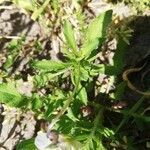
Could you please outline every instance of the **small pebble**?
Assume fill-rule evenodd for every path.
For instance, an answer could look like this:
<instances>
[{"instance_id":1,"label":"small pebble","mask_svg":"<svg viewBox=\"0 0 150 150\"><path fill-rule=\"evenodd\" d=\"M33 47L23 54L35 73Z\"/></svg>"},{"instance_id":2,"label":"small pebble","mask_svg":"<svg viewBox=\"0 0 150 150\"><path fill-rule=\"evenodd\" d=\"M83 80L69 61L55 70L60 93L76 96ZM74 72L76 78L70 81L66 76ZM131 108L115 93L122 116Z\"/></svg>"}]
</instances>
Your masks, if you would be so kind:
<instances>
[{"instance_id":1,"label":"small pebble","mask_svg":"<svg viewBox=\"0 0 150 150\"><path fill-rule=\"evenodd\" d=\"M1 20L2 18L5 22L6 21L10 20L10 12L7 10L5 10L1 15Z\"/></svg>"}]
</instances>

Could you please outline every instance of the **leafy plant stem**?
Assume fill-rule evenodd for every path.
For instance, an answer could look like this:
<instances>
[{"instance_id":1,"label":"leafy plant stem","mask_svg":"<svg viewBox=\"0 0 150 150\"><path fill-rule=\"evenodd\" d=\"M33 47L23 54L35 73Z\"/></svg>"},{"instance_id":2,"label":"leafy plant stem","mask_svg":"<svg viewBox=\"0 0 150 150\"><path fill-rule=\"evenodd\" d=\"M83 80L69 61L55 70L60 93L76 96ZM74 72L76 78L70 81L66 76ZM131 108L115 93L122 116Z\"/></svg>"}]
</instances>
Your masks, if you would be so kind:
<instances>
[{"instance_id":1,"label":"leafy plant stem","mask_svg":"<svg viewBox=\"0 0 150 150\"><path fill-rule=\"evenodd\" d=\"M94 126L92 130L91 135L93 137L96 131L98 125L100 124L102 127L102 120L103 116L102 118L103 110L103 108L101 108L98 113L94 121ZM101 118L101 119L100 120L100 118Z\"/></svg>"},{"instance_id":2,"label":"leafy plant stem","mask_svg":"<svg viewBox=\"0 0 150 150\"><path fill-rule=\"evenodd\" d=\"M78 62L77 69L78 74L77 75L77 81L75 87L73 91L73 98L75 96L78 91L78 89L80 81L80 76L81 72L80 67L80 62Z\"/></svg>"},{"instance_id":3,"label":"leafy plant stem","mask_svg":"<svg viewBox=\"0 0 150 150\"><path fill-rule=\"evenodd\" d=\"M77 83L72 93L69 97L66 103L63 107L62 109L52 121L49 126L49 130L51 130L56 123L58 122L60 117L65 113L68 108L70 104L73 100L75 95L77 92L80 80L80 63L78 63L78 74L79 72L78 77Z\"/></svg>"},{"instance_id":4,"label":"leafy plant stem","mask_svg":"<svg viewBox=\"0 0 150 150\"><path fill-rule=\"evenodd\" d=\"M49 130L51 130L55 124L59 121L59 119L65 112L69 106L72 101L72 96L70 96L67 101L65 105L64 105L62 109L52 121L49 126L49 128L48 126Z\"/></svg>"},{"instance_id":5,"label":"leafy plant stem","mask_svg":"<svg viewBox=\"0 0 150 150\"><path fill-rule=\"evenodd\" d=\"M56 73L55 72L55 76L61 75L62 74L70 70L70 66L69 68L64 69Z\"/></svg>"},{"instance_id":6,"label":"leafy plant stem","mask_svg":"<svg viewBox=\"0 0 150 150\"><path fill-rule=\"evenodd\" d=\"M116 130L115 133L117 133L124 124L125 123L129 120L130 116L129 115L134 113L139 107L144 100L146 98L143 96L142 95L141 99L139 99L135 105L130 109L128 114L126 114L124 118L119 125Z\"/></svg>"},{"instance_id":7,"label":"leafy plant stem","mask_svg":"<svg viewBox=\"0 0 150 150\"><path fill-rule=\"evenodd\" d=\"M33 20L36 20L37 18L43 11L46 7L50 1L51 0L46 0L44 3L38 10L34 11L34 12L31 17Z\"/></svg>"}]
</instances>

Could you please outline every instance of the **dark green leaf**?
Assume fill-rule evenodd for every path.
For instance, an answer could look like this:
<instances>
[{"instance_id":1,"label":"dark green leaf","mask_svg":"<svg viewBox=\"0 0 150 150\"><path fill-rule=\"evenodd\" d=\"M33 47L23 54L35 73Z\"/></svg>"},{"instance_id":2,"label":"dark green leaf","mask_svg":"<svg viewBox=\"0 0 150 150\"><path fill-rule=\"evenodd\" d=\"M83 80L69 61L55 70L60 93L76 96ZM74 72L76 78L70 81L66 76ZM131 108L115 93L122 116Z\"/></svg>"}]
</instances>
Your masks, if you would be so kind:
<instances>
[{"instance_id":1,"label":"dark green leaf","mask_svg":"<svg viewBox=\"0 0 150 150\"><path fill-rule=\"evenodd\" d=\"M18 144L16 150L37 150L36 146L34 144L34 139L27 139L29 140L25 140Z\"/></svg>"},{"instance_id":2,"label":"dark green leaf","mask_svg":"<svg viewBox=\"0 0 150 150\"><path fill-rule=\"evenodd\" d=\"M70 134L70 131L74 128L75 124L68 116L64 115L63 115L59 121L57 125L58 130L62 132L60 133L66 134ZM65 123L65 127L64 125Z\"/></svg>"},{"instance_id":3,"label":"dark green leaf","mask_svg":"<svg viewBox=\"0 0 150 150\"><path fill-rule=\"evenodd\" d=\"M120 100L122 98L126 84L125 82L121 82L120 84L116 86L115 95L115 100Z\"/></svg>"},{"instance_id":4,"label":"dark green leaf","mask_svg":"<svg viewBox=\"0 0 150 150\"><path fill-rule=\"evenodd\" d=\"M78 120L74 114L71 107L69 107L67 111L67 114L66 115L74 122L78 121Z\"/></svg>"},{"instance_id":5,"label":"dark green leaf","mask_svg":"<svg viewBox=\"0 0 150 150\"><path fill-rule=\"evenodd\" d=\"M108 75L117 75L121 73L123 69L124 65L124 57L125 51L128 45L124 41L121 36L118 41L117 48L115 52L115 54L113 60L114 61L113 64L115 65L111 66L106 66L105 69L106 67L105 71L107 72L104 72Z\"/></svg>"}]
</instances>

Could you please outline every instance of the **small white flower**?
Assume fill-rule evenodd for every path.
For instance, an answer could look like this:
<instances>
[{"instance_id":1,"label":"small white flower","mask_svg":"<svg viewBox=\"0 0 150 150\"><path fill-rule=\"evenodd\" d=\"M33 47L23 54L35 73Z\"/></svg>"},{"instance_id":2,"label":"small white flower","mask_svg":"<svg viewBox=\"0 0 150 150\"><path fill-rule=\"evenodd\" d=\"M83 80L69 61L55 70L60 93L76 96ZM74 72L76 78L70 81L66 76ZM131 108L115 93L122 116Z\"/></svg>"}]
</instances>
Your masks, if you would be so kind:
<instances>
[{"instance_id":1,"label":"small white flower","mask_svg":"<svg viewBox=\"0 0 150 150\"><path fill-rule=\"evenodd\" d=\"M44 150L52 144L52 143L47 136L47 133L41 131L39 132L38 133L38 134L35 139L35 143L36 147L40 150Z\"/></svg>"},{"instance_id":2,"label":"small white flower","mask_svg":"<svg viewBox=\"0 0 150 150\"><path fill-rule=\"evenodd\" d=\"M56 143L57 142L53 142L57 139L56 137L56 133L55 135L53 131L52 130L50 134L40 131L35 139L35 144L38 149L39 150L76 150L81 149L81 143L66 136L61 134L59 134L58 142ZM50 139L53 137L53 140Z\"/></svg>"}]
</instances>

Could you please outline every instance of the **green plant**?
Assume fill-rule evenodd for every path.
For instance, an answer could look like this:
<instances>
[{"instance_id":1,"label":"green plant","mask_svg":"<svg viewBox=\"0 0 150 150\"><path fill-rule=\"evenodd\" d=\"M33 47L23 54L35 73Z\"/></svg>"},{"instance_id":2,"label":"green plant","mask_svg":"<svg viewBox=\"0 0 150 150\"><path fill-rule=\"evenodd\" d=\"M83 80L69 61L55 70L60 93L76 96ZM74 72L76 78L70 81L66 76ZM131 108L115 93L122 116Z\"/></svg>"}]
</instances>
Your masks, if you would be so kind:
<instances>
[{"instance_id":1,"label":"green plant","mask_svg":"<svg viewBox=\"0 0 150 150\"><path fill-rule=\"evenodd\" d=\"M50 60L34 61L32 64L33 67L40 70L39 74L35 77L35 81L38 86L49 86L50 82L57 85L61 78L62 82L69 79L70 89L64 89L60 86L55 88L51 91L55 95L61 95L61 99L56 100L56 97L52 105L52 98L50 97L51 101L50 102L53 107L51 107L51 111L56 109L54 105L58 104L61 109L56 116L49 112L48 116L44 116L48 119L53 118L50 123L49 130L54 128L64 134L67 134L76 138L83 143L85 143L83 149L89 149L98 148L105 149L102 145L102 139L103 135L108 137L112 135L112 131L103 127L101 119L103 115L103 108L99 107L98 109L94 109L95 119L91 124L89 119L83 117L80 110L84 105L87 106L89 102L88 103L87 89L90 85L91 82L95 82L92 80L100 73L104 73L106 67L102 64L98 64L94 63L95 59L95 55L98 53L97 48L103 43L106 38L108 26L110 24L111 20L112 11L111 10L102 14L95 19L88 27L84 37L84 42L81 47L78 47L74 36L74 32L71 25L68 21L65 21L64 26L64 34L67 48L62 51L65 57L64 61L56 61ZM64 128L63 124L66 122L68 122L68 130ZM93 31L96 29L94 33ZM87 126L85 124L86 122Z\"/></svg>"},{"instance_id":2,"label":"green plant","mask_svg":"<svg viewBox=\"0 0 150 150\"><path fill-rule=\"evenodd\" d=\"M7 47L6 61L2 67L0 90L0 102L8 105L12 107L17 107L24 111L31 110L35 112L35 116L37 119L43 119L47 121L48 125L47 129L39 131L36 137L28 140L24 140L17 145L17 150L24 150L29 149L33 150L40 149L79 149L89 150L98 149L133 149L136 144L134 137L130 136L128 131L124 131L124 125L131 120L131 125L136 124L141 130L144 128L144 124L148 124L150 120L148 115L149 107L144 110L144 106L142 106L145 97L143 97L132 106L127 107L127 109L119 110L127 106L121 106L121 102L114 106L112 104L122 100L122 96L126 87L126 82L121 80L120 77L124 68L124 53L129 42L132 30L127 27L128 20L124 21L116 18L112 21L112 10L107 11L98 16L88 25L83 22L87 18L82 9L83 1L70 1L73 5L73 13L78 21L78 30L81 36L77 36L79 33L74 32L73 25L68 21L64 21L62 15L66 16L66 12L61 8L63 1L53 0L44 1L40 0L27 1L19 0L12 0L13 3L22 8L32 16L32 19L37 20L41 23L41 19L44 25L53 33L55 28L56 22L61 26L63 20L64 45L60 49L63 56L59 61L45 59L42 60L35 56L38 52L40 56L43 49L41 41L32 42L28 45L24 45L24 38L17 40L12 40ZM13 75L9 73L18 60L25 56L29 57L29 62L25 65L32 73L28 76L32 79L29 82L33 81L34 85L30 96L20 93L18 82L23 79L22 74L18 74L14 71ZM99 61L99 53L105 54L104 48L107 42L115 38L117 42L117 47L115 50L113 59L111 65L105 61ZM108 80L106 84L104 80L100 83L99 79L100 75L105 75ZM109 91L103 92L103 85L110 87L116 85ZM115 117L114 113L118 113L114 121L110 119ZM47 17L54 16L52 20ZM110 49L106 50L107 53Z\"/></svg>"},{"instance_id":3,"label":"green plant","mask_svg":"<svg viewBox=\"0 0 150 150\"><path fill-rule=\"evenodd\" d=\"M18 85L15 80L11 85L9 80L5 79L8 83L4 83L0 85L1 102L5 103L13 107L18 107L26 110L31 109L35 112L38 118L43 118L49 122L49 128L47 133L52 131L54 129L58 131L62 141L58 141L61 143L65 141L67 148L70 144L75 149L76 145L80 145L80 149L105 149L103 145L103 139L108 138L113 138L114 133L111 129L104 127L103 122L104 121L103 116L106 108L100 104L98 97L101 93L95 81L99 74L106 74L113 78L122 72L123 65L124 49L128 42L128 31L126 36L122 35L121 29L117 28L114 34L118 34L117 41L118 39L117 49L115 53L113 66L106 64L101 64L97 63L97 58L103 44L108 37L111 29L112 10L109 10L95 18L92 23L90 23L87 29L83 29L83 17L81 12L76 12L81 21L83 33L81 39L82 42L79 46L76 41L74 31L69 21L64 21L64 26L65 48L61 51L64 57L63 59L58 61L50 60L35 60L31 62L31 66L36 70L36 74L34 77L34 90L32 96L29 97L19 93L16 89ZM4 65L4 69L6 70L11 67L17 57L22 47L23 43L22 39L18 40L15 40L11 42L8 48L9 49L8 58ZM37 5L30 4L28 1L24 3L23 1L15 1L16 4L22 6L33 13L32 18L37 19L42 13L49 2L50 1L45 1L41 8L39 4ZM29 147L32 149L36 149L34 145L34 139L20 142L17 148L18 149ZM116 89L113 98L118 100L121 96L124 90L124 83L120 83ZM36 145L38 142L37 138L43 137L47 138L46 133L40 133L42 134L36 137L35 141ZM60 8L52 1L55 13L57 14ZM50 146L50 150L54 145L49 140L46 146ZM41 95L39 93L41 89L46 89L46 93ZM41 49L39 43L36 44L37 49ZM32 8L28 6L29 3L32 7ZM88 96L92 93L92 97ZM39 145L43 145L42 141Z\"/></svg>"},{"instance_id":4,"label":"green plant","mask_svg":"<svg viewBox=\"0 0 150 150\"><path fill-rule=\"evenodd\" d=\"M97 148L104 149L102 142L103 137L109 137L113 135L113 131L107 128L103 127L103 107L99 106L97 107L96 103L98 103L96 99L92 102L93 110L88 106L90 101L87 92L91 92L90 87L93 82L95 77L100 73L105 73L105 65L95 63L96 56L99 51L98 47L100 47L105 40L107 36L107 32L109 25L111 22L112 11L109 10L97 17L88 27L86 31L84 36L84 40L83 45L79 47L76 42L73 29L71 24L67 21L64 22L64 34L66 42L66 48L62 52L66 58L62 61L45 60L37 61L33 61L31 65L35 68L39 70L38 74L34 78L35 85L39 88L46 87L50 89L50 93L46 95L40 96L35 92L31 97L29 97L19 94L15 88L15 82L13 85L7 84L1 84L1 98L2 102L9 104L7 105L23 108L29 108L33 110L38 114L43 107L44 111L39 115L49 121L50 121L49 130L55 129L61 133L59 134L66 134L71 137L75 140L76 139L84 144L83 149L93 149ZM87 118L89 117L84 117L86 110L88 113L89 109L93 115L92 119ZM69 82L67 86L65 84L68 80ZM6 90L8 89L15 89L13 90ZM66 124L68 125L66 130Z\"/></svg>"},{"instance_id":5,"label":"green plant","mask_svg":"<svg viewBox=\"0 0 150 150\"><path fill-rule=\"evenodd\" d=\"M22 45L24 44L25 38L23 37L20 39L16 39L18 40L14 39L12 40L7 47L8 50L7 57L6 61L3 67L4 67L5 70L9 69L12 65L17 59L19 56L21 52Z\"/></svg>"}]
</instances>

